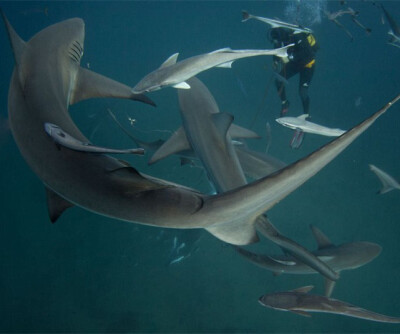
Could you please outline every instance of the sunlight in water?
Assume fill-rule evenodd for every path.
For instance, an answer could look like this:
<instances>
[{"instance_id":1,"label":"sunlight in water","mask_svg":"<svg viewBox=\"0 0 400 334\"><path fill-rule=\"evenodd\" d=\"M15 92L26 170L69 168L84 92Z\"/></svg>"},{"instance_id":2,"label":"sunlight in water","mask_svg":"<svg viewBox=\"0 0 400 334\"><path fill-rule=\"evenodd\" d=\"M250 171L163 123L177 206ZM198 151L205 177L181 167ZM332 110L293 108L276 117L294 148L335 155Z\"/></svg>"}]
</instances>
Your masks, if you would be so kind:
<instances>
[{"instance_id":1,"label":"sunlight in water","mask_svg":"<svg viewBox=\"0 0 400 334\"><path fill-rule=\"evenodd\" d=\"M295 23L301 25L309 27L321 22L321 14L326 8L327 4L327 0L287 0L286 6L284 10L284 15L285 19L291 23Z\"/></svg>"}]
</instances>

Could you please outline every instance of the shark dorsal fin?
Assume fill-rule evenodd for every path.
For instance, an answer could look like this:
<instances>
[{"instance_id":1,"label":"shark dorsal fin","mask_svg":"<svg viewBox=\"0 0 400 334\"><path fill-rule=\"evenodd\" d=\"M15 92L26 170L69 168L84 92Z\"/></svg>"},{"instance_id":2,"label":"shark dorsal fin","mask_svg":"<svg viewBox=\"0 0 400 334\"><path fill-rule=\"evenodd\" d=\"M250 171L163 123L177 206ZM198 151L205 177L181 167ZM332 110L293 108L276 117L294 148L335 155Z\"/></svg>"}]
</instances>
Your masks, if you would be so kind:
<instances>
[{"instance_id":1,"label":"shark dorsal fin","mask_svg":"<svg viewBox=\"0 0 400 334\"><path fill-rule=\"evenodd\" d=\"M233 124L232 123L229 129L229 135L230 135L232 139L241 138L260 138L260 136L258 134L253 131L237 125Z\"/></svg>"},{"instance_id":2,"label":"shark dorsal fin","mask_svg":"<svg viewBox=\"0 0 400 334\"><path fill-rule=\"evenodd\" d=\"M297 117L297 118L303 121L305 121L308 116L309 118L309 114L303 114Z\"/></svg>"},{"instance_id":3,"label":"shark dorsal fin","mask_svg":"<svg viewBox=\"0 0 400 334\"><path fill-rule=\"evenodd\" d=\"M318 249L321 249L330 247L334 245L330 240L321 230L316 227L312 225L310 225L310 228L313 234L318 246Z\"/></svg>"},{"instance_id":4,"label":"shark dorsal fin","mask_svg":"<svg viewBox=\"0 0 400 334\"><path fill-rule=\"evenodd\" d=\"M291 290L292 292L303 293L305 294L312 290L315 287L312 285L308 285L310 286L305 286Z\"/></svg>"},{"instance_id":5,"label":"shark dorsal fin","mask_svg":"<svg viewBox=\"0 0 400 334\"><path fill-rule=\"evenodd\" d=\"M24 86L24 69L21 67L23 63L22 60L24 54L27 47L26 43L16 32L6 17L3 11L0 8L0 12L5 24L8 35L12 49L14 58L18 71L19 79L21 86Z\"/></svg>"},{"instance_id":6,"label":"shark dorsal fin","mask_svg":"<svg viewBox=\"0 0 400 334\"><path fill-rule=\"evenodd\" d=\"M172 55L164 61L160 67L161 68L163 68L176 64L178 56L179 56L179 53L176 53Z\"/></svg>"},{"instance_id":7,"label":"shark dorsal fin","mask_svg":"<svg viewBox=\"0 0 400 334\"><path fill-rule=\"evenodd\" d=\"M46 191L47 203L49 217L52 223L56 222L57 220L65 210L75 205L71 203L60 196L53 191L46 187Z\"/></svg>"},{"instance_id":8,"label":"shark dorsal fin","mask_svg":"<svg viewBox=\"0 0 400 334\"><path fill-rule=\"evenodd\" d=\"M231 114L223 112L221 113L216 113L211 115L213 121L218 130L219 130L225 137L232 123L234 118Z\"/></svg>"},{"instance_id":9,"label":"shark dorsal fin","mask_svg":"<svg viewBox=\"0 0 400 334\"><path fill-rule=\"evenodd\" d=\"M180 127L164 144L160 146L158 150L152 156L148 163L152 164L170 155L175 154L179 152L192 149L190 144L186 136L184 128Z\"/></svg>"},{"instance_id":10,"label":"shark dorsal fin","mask_svg":"<svg viewBox=\"0 0 400 334\"><path fill-rule=\"evenodd\" d=\"M220 48L222 49L215 50L209 53L210 54L219 53L232 51L233 50L229 47L224 47L226 48Z\"/></svg>"}]
</instances>

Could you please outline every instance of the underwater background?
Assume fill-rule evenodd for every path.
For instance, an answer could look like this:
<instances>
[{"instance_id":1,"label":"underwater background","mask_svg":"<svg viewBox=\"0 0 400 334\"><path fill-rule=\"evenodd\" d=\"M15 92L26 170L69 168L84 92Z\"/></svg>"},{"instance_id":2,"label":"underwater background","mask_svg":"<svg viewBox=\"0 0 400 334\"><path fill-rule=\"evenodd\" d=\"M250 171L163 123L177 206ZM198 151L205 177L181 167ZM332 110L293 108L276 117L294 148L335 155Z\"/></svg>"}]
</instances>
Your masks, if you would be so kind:
<instances>
[{"instance_id":1,"label":"underwater background","mask_svg":"<svg viewBox=\"0 0 400 334\"><path fill-rule=\"evenodd\" d=\"M203 230L188 231L157 228L114 220L75 207L66 211L54 225L49 222L44 187L22 158L7 124L7 95L14 62L5 27L0 25L0 197L0 332L328 332L399 333L400 325L376 323L358 319L326 314L315 314L309 318L265 308L258 303L258 298L265 293L288 290L312 284L316 293L323 293L323 279L318 275L284 275L277 276L244 260L230 247ZM144 76L175 52L183 59L225 47L236 49L260 49L272 47L267 38L268 26L258 21L241 22L241 9L260 16L295 21L312 28L320 46L317 56L315 73L309 90L313 122L347 130L379 109L400 92L400 49L388 44L388 22L382 20L382 11L371 1L349 1L342 6L339 1L301 1L212 1L14 2L0 1L0 6L19 35L26 41L48 25L73 17L81 17L86 23L85 51L81 65L133 87ZM334 290L333 297L379 313L400 317L400 195L398 191L377 195L381 183L368 167L370 162L400 180L400 105L397 104L323 170L268 212L271 221L285 234L310 249L317 248L308 224L316 225L336 244L360 240L378 243L384 248L379 257L361 268L343 272ZM252 129L261 135L261 139L247 141L252 148L265 152L267 144L266 123L271 125L270 154L288 163L298 160L330 141L328 137L307 134L301 149L293 150L288 146L293 132L275 122L280 110L280 102L275 88L271 56L237 60L230 69L212 69L198 75L214 96L221 110L234 115L236 124ZM70 107L71 114L83 133L96 145L123 148L136 146L111 119L107 111L111 110L125 127L144 140L167 139L181 124L176 89L168 88L148 94L157 104L157 108L131 101L100 99L84 101ZM170 157L152 166L146 165L150 154L144 156L123 156L139 171L211 193L212 189L203 170L197 166L181 165L178 158ZM373 31L368 35L347 17L339 18L354 36L353 43L344 32L322 14L321 10L337 11L349 6L360 12L358 19ZM298 90L298 77L293 77L287 88L291 117L302 113ZM400 1L381 1L396 21L400 22ZM279 255L280 249L264 239L260 244L248 248Z\"/></svg>"}]
</instances>

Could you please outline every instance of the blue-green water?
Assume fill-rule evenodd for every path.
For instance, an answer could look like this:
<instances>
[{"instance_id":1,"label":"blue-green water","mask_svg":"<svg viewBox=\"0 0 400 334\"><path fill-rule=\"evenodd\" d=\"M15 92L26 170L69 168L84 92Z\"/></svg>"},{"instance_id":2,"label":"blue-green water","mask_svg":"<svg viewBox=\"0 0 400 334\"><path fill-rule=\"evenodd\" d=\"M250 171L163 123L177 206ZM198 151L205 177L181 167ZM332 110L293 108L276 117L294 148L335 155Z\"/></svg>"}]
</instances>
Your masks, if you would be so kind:
<instances>
[{"instance_id":1,"label":"blue-green water","mask_svg":"<svg viewBox=\"0 0 400 334\"><path fill-rule=\"evenodd\" d=\"M245 261L229 247L204 231L173 231L122 222L90 213L80 208L69 209L53 226L48 220L44 187L23 160L7 127L7 91L14 64L5 29L0 27L1 60L0 65L0 172L1 195L0 226L0 332L376 332L400 332L399 325L382 324L344 317L320 314L306 318L261 307L256 300L264 293L314 284L318 293L323 292L323 282L320 276L276 276ZM1 7L20 36L26 40L48 25L75 16L83 18L86 24L85 54L81 65L132 86L176 51L181 59L229 46L234 49L269 48L265 25L257 21L241 22L241 10L267 17L291 18L296 1L230 1L154 1L143 2L0 2ZM400 243L400 193L395 191L378 197L379 181L369 170L368 163L373 163L400 180L399 162L400 146L399 134L400 108L397 104L327 167L270 211L269 216L282 232L313 250L315 245L307 225L314 224L320 228L336 243L360 240L375 242L384 247L381 256L358 270L343 272L334 292L334 297L383 314L400 316ZM320 45L314 77L310 89L312 115L315 122L345 129L350 128L375 111L400 92L400 49L387 44L388 24L382 24L380 10L369 1L347 4L360 11L359 20L373 30L369 37L346 16L340 20L353 33L354 41L350 41L343 31L325 18L318 20L318 7L325 6L331 11L340 9L339 1L329 2L300 1L299 19L305 24L311 24ZM266 56L236 61L232 70L214 69L198 75L215 97L221 110L233 113L238 124L249 128L258 114L253 129L265 137L265 122L270 122L272 129L271 154L287 162L293 162L328 142L327 138L308 135L302 147L296 151L288 147L292 132L273 121L278 116L280 103L272 82L271 59ZM70 111L82 132L96 144L114 147L129 147L134 145L111 121L106 111L109 107L128 128L128 117L136 119L134 131L146 140L166 139L180 124L176 91L171 87L148 95L159 105L155 109L139 103L107 99L85 101L71 107ZM140 171L210 192L210 187L201 169L181 165L175 156L148 168L145 157L126 157ZM189 257L178 263L170 264L175 236L193 250ZM292 115L301 114L301 107L297 91L297 78L292 78L288 87ZM400 23L400 3L389 1L383 3ZM262 249L271 254L280 251L264 239ZM253 148L264 150L267 143L263 140L249 142Z\"/></svg>"}]
</instances>

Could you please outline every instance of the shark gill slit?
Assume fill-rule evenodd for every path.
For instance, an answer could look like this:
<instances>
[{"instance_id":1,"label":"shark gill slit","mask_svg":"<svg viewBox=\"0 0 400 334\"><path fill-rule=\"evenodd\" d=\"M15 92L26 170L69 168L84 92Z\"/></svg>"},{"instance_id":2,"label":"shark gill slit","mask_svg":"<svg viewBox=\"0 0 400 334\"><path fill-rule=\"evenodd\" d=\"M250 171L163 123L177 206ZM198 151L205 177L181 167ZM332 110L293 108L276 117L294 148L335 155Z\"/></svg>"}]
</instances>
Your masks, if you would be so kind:
<instances>
[{"instance_id":1,"label":"shark gill slit","mask_svg":"<svg viewBox=\"0 0 400 334\"><path fill-rule=\"evenodd\" d=\"M76 56L75 54L74 54L70 51L68 51L69 54L71 59L77 63L79 64L80 61L79 60Z\"/></svg>"}]
</instances>

